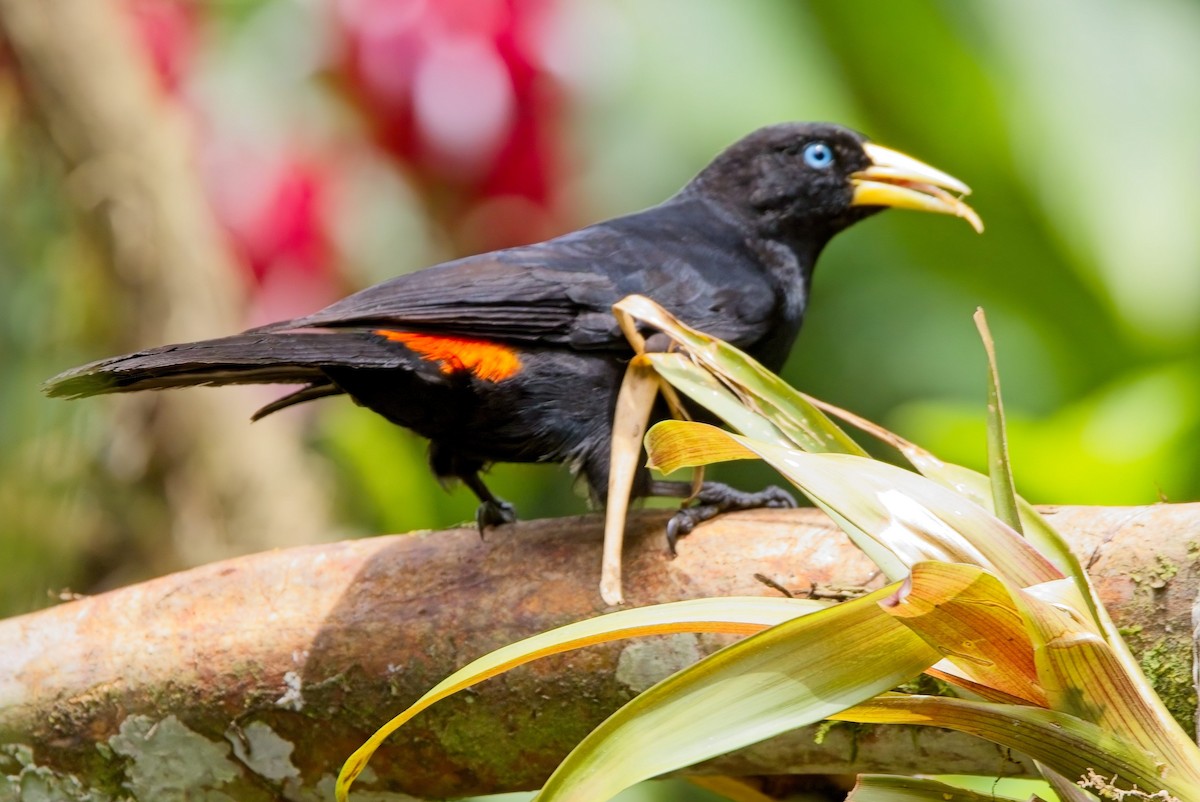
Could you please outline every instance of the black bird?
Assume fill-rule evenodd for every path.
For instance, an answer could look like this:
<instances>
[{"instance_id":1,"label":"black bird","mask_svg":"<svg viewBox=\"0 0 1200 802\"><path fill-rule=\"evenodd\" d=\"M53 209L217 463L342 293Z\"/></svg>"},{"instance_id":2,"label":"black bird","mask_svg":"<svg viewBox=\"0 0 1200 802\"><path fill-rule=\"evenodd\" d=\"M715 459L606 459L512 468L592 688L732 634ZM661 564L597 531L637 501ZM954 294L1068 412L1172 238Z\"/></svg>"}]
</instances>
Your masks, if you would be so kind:
<instances>
[{"instance_id":1,"label":"black bird","mask_svg":"<svg viewBox=\"0 0 1200 802\"><path fill-rule=\"evenodd\" d=\"M313 314L217 339L170 345L95 362L59 375L46 384L48 395L68 397L196 385L273 383L305 385L258 411L255 419L296 403L341 394L430 440L430 466L440 480L460 479L481 499L477 517L480 528L516 519L511 506L492 495L479 476L491 462L563 462L585 477L595 500L605 501L614 401L631 351L609 309L629 293L647 295L689 324L747 351L773 370L780 369L801 325L817 255L836 233L887 206L912 208L964 217L979 231L979 217L956 196L970 192L963 183L910 157L870 143L856 132L831 124L784 123L757 130L725 150L674 196L650 209L594 225L544 242L467 257L401 276L361 291ZM790 496L775 488L749 495L716 483L705 483L695 503L671 521L671 538L724 509L790 504ZM633 495L688 496L688 483L655 481L643 470Z\"/></svg>"}]
</instances>

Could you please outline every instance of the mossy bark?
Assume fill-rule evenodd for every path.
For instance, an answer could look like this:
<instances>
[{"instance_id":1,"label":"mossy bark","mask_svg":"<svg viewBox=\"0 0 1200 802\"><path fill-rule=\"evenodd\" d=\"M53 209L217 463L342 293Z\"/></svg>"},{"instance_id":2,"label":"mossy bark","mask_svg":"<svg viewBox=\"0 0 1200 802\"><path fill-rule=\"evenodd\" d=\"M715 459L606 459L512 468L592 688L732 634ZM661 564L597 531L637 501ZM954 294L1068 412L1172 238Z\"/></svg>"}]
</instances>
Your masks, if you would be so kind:
<instances>
[{"instance_id":1,"label":"mossy bark","mask_svg":"<svg viewBox=\"0 0 1200 802\"><path fill-rule=\"evenodd\" d=\"M277 551L229 560L0 623L0 760L0 799L103 799L325 800L342 761L368 734L451 671L488 650L560 624L604 612L597 590L602 521L595 516L526 523L493 531L483 541L473 529L423 533ZM362 791L440 799L537 787L572 746L614 709L659 676L723 644L716 636L673 637L601 646L525 666L439 704L404 728L374 759ZM1187 543L1200 526L1200 504L1136 508L1067 508L1047 511L1088 567L1107 603L1180 721L1187 722L1195 710L1190 643L1191 612L1200 582L1200 554ZM749 512L721 517L684 539L677 559L665 557L662 513L642 513L631 522L626 561L626 598L635 605L708 595L773 594L756 573L790 588L870 586L875 570L820 514L804 510ZM729 774L894 772L1022 774L1032 770L1028 760L953 732L840 726L801 730L699 768Z\"/></svg>"}]
</instances>

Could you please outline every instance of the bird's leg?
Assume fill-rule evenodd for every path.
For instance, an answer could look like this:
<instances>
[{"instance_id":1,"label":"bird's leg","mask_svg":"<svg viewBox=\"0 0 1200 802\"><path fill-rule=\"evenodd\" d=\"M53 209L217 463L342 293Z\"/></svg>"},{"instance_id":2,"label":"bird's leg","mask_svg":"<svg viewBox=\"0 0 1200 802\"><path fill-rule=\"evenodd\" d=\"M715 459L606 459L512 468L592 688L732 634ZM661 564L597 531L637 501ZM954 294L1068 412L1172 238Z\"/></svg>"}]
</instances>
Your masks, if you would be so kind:
<instances>
[{"instance_id":1,"label":"bird's leg","mask_svg":"<svg viewBox=\"0 0 1200 802\"><path fill-rule=\"evenodd\" d=\"M691 483L660 480L653 480L648 483L647 495L680 498L692 498L692 505L681 508L670 520L667 526L667 540L670 551L674 556L677 539L691 532L698 524L728 511L759 508L794 508L797 502L790 493L776 486L770 486L759 492L744 492L718 482L705 482L693 498Z\"/></svg>"},{"instance_id":2,"label":"bird's leg","mask_svg":"<svg viewBox=\"0 0 1200 802\"><path fill-rule=\"evenodd\" d=\"M476 511L475 519L481 536L487 528L516 522L516 514L513 505L498 498L489 490L478 474L484 468L484 463L476 459L466 458L435 442L431 442L429 454L430 465L435 475L442 481L456 479L460 480L480 499L480 504Z\"/></svg>"},{"instance_id":3,"label":"bird's leg","mask_svg":"<svg viewBox=\"0 0 1200 802\"><path fill-rule=\"evenodd\" d=\"M494 496L481 479L477 471L460 477L465 485L474 492L481 502L476 511L476 522L481 535L489 527L512 523L516 522L516 513L513 505Z\"/></svg>"}]
</instances>

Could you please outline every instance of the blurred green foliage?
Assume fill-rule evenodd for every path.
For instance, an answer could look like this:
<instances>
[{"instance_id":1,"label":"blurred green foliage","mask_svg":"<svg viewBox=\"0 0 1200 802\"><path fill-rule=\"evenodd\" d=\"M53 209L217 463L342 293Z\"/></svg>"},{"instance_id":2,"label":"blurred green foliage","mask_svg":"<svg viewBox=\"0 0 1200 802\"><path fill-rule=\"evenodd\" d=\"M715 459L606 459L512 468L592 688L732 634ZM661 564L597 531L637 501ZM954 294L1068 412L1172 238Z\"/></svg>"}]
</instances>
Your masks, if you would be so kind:
<instances>
[{"instance_id":1,"label":"blurred green foliage","mask_svg":"<svg viewBox=\"0 0 1200 802\"><path fill-rule=\"evenodd\" d=\"M581 223L655 204L680 186L723 146L759 125L787 119L827 119L845 123L968 181L988 229L980 238L959 221L893 211L839 236L821 260L808 319L785 376L807 392L872 417L951 460L984 466L984 358L970 319L976 305L986 307L998 345L1018 490L1037 503L1135 504L1200 497L1200 224L1200 5L1182 0L1137 3L1016 0L861 0L856 3L693 0L562 0L559 42L548 56L572 99L567 151L574 157L567 193ZM9 96L0 97L0 548L0 613L48 604L48 591L103 587L170 567L153 560L160 515L131 489L139 470L110 422L121 402L105 399L69 404L41 398L38 383L63 368L111 353L121 324L106 302L95 249L71 209L53 151ZM311 409L311 441L332 466L341 527L359 535L443 526L470 519L475 500L462 489L444 495L428 475L421 440L336 399ZM296 0L225 3L206 56L212 93L233 81L244 88L230 102L286 110L288 125L345 126L346 112L325 98L321 76L287 72L315 23ZM362 284L451 255L400 178L373 164L355 184L364 206L339 248L351 283ZM550 467L496 466L491 481L527 518L585 510L565 473ZM724 473L747 487L769 478Z\"/></svg>"}]
</instances>

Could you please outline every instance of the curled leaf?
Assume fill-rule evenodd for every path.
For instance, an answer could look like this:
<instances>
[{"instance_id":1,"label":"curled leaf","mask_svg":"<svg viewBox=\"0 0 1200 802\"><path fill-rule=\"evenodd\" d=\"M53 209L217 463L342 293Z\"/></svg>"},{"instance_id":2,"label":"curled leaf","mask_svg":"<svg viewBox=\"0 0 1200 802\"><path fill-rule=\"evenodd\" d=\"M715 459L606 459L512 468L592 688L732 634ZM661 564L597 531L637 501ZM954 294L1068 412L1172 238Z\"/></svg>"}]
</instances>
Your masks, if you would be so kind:
<instances>
[{"instance_id":1,"label":"curled leaf","mask_svg":"<svg viewBox=\"0 0 1200 802\"><path fill-rule=\"evenodd\" d=\"M602 802L633 784L813 722L910 678L938 659L938 654L877 604L897 590L893 586L809 616L791 620L728 647L655 685L612 715L572 751L546 783L538 802Z\"/></svg>"},{"instance_id":2,"label":"curled leaf","mask_svg":"<svg viewBox=\"0 0 1200 802\"><path fill-rule=\"evenodd\" d=\"M685 632L711 632L746 635L755 633L773 625L827 608L828 602L776 597L727 597L691 600L619 611L554 629L503 647L470 663L444 679L409 707L378 730L347 759L340 772L335 789L338 802L347 802L350 787L384 740L419 713L441 700L475 684L542 657L614 640L649 635Z\"/></svg>"}]
</instances>

